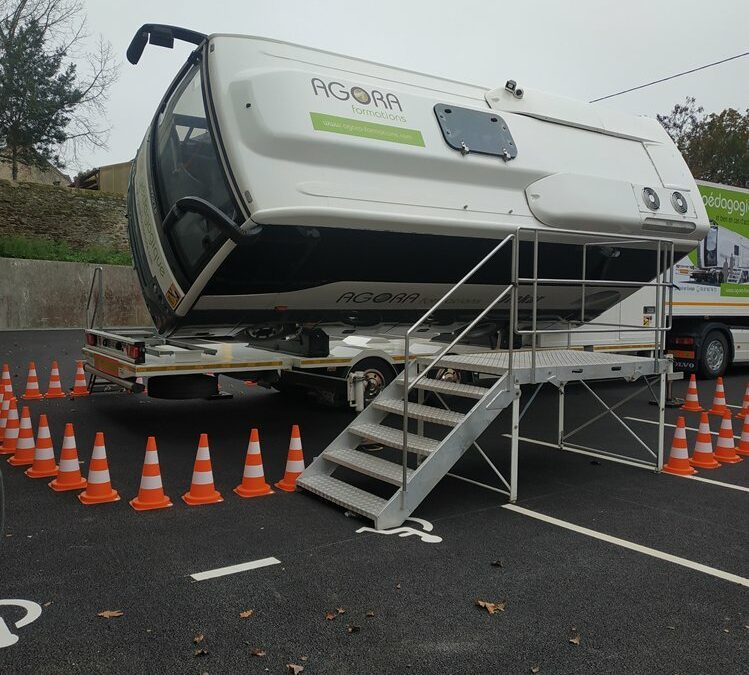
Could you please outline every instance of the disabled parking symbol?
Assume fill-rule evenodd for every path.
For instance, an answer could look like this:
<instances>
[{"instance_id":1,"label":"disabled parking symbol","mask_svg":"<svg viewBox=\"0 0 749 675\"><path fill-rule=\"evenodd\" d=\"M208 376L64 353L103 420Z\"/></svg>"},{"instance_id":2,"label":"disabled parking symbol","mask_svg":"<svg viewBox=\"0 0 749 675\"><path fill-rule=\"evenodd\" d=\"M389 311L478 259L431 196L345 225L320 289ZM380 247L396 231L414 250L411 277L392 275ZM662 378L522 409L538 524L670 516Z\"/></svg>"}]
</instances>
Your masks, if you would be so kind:
<instances>
[{"instance_id":1,"label":"disabled parking symbol","mask_svg":"<svg viewBox=\"0 0 749 675\"><path fill-rule=\"evenodd\" d=\"M15 628L23 628L40 617L42 613L42 607L36 602L20 599L0 599L0 607L5 606L12 606L24 608L26 614L14 624ZM13 633L4 619L0 615L0 648L8 647L13 645L19 640L19 636Z\"/></svg>"}]
</instances>

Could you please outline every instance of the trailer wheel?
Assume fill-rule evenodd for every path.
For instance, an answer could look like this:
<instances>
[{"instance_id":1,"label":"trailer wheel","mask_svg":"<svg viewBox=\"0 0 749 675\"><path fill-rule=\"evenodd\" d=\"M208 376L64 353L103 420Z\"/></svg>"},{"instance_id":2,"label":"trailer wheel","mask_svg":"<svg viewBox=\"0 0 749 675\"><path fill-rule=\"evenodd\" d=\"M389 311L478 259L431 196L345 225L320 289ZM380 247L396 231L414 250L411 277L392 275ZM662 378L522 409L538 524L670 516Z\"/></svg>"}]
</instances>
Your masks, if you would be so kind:
<instances>
[{"instance_id":1,"label":"trailer wheel","mask_svg":"<svg viewBox=\"0 0 749 675\"><path fill-rule=\"evenodd\" d=\"M727 369L729 357L728 342L724 334L716 329L708 333L703 342L699 358L699 371L701 376L708 379L712 379L723 375Z\"/></svg>"},{"instance_id":2,"label":"trailer wheel","mask_svg":"<svg viewBox=\"0 0 749 675\"><path fill-rule=\"evenodd\" d=\"M394 367L384 360L376 357L372 357L364 359L353 366L349 372L363 372L365 378L364 395L364 403L366 407L380 392L389 385L395 377L396 373Z\"/></svg>"}]
</instances>

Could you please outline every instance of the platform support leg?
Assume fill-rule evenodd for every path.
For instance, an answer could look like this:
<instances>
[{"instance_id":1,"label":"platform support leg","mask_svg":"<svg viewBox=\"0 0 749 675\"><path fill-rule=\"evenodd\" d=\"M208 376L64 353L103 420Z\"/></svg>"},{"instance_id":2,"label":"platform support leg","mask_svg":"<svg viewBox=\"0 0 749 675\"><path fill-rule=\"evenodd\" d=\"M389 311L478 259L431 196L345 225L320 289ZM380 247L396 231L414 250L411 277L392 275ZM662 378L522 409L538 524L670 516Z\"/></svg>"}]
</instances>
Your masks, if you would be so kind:
<instances>
[{"instance_id":1,"label":"platform support leg","mask_svg":"<svg viewBox=\"0 0 749 675\"><path fill-rule=\"evenodd\" d=\"M565 386L562 382L558 387L558 433L557 444L560 450L563 450L564 434L564 425L565 403Z\"/></svg>"},{"instance_id":2,"label":"platform support leg","mask_svg":"<svg viewBox=\"0 0 749 675\"><path fill-rule=\"evenodd\" d=\"M512 423L511 446L510 490L510 502L514 503L517 499L518 467L519 426L520 422L520 399L521 393L519 387L515 387L515 394L512 405Z\"/></svg>"},{"instance_id":3,"label":"platform support leg","mask_svg":"<svg viewBox=\"0 0 749 675\"><path fill-rule=\"evenodd\" d=\"M657 459L657 471L660 472L663 466L664 448L665 411L666 403L667 377L667 373L663 371L660 375L659 398L658 442Z\"/></svg>"}]
</instances>

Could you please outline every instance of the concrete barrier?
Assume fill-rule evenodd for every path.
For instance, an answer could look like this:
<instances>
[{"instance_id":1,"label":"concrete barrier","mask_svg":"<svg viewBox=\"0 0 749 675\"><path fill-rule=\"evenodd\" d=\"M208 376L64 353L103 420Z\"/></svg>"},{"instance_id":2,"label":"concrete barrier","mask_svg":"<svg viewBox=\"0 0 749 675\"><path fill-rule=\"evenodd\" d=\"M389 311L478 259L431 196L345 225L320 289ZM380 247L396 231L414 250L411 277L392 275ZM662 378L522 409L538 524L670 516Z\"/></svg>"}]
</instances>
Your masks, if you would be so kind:
<instances>
[{"instance_id":1,"label":"concrete barrier","mask_svg":"<svg viewBox=\"0 0 749 675\"><path fill-rule=\"evenodd\" d=\"M82 328L87 326L86 303L96 264L0 258L0 330L36 329L45 328ZM99 305L101 324L107 327L148 326L152 323L141 294L141 290L134 270L125 266L101 265L103 269L103 300Z\"/></svg>"}]
</instances>

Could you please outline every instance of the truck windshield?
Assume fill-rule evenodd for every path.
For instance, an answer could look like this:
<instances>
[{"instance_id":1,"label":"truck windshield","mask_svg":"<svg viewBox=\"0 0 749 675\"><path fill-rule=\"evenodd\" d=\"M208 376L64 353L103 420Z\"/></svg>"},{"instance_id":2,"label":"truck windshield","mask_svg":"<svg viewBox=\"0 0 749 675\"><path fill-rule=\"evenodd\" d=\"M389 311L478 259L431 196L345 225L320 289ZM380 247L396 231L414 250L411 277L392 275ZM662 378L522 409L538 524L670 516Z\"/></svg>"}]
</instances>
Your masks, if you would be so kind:
<instances>
[{"instance_id":1,"label":"truck windshield","mask_svg":"<svg viewBox=\"0 0 749 675\"><path fill-rule=\"evenodd\" d=\"M209 201L231 218L236 220L236 211L233 201L225 183L223 173L207 123L202 91L200 67L196 64L188 72L173 93L158 120L156 132L156 163L157 182L162 220L176 200L188 196L196 196ZM188 213L175 224L168 236L186 276L193 281L224 240L219 231L198 214Z\"/></svg>"}]
</instances>

